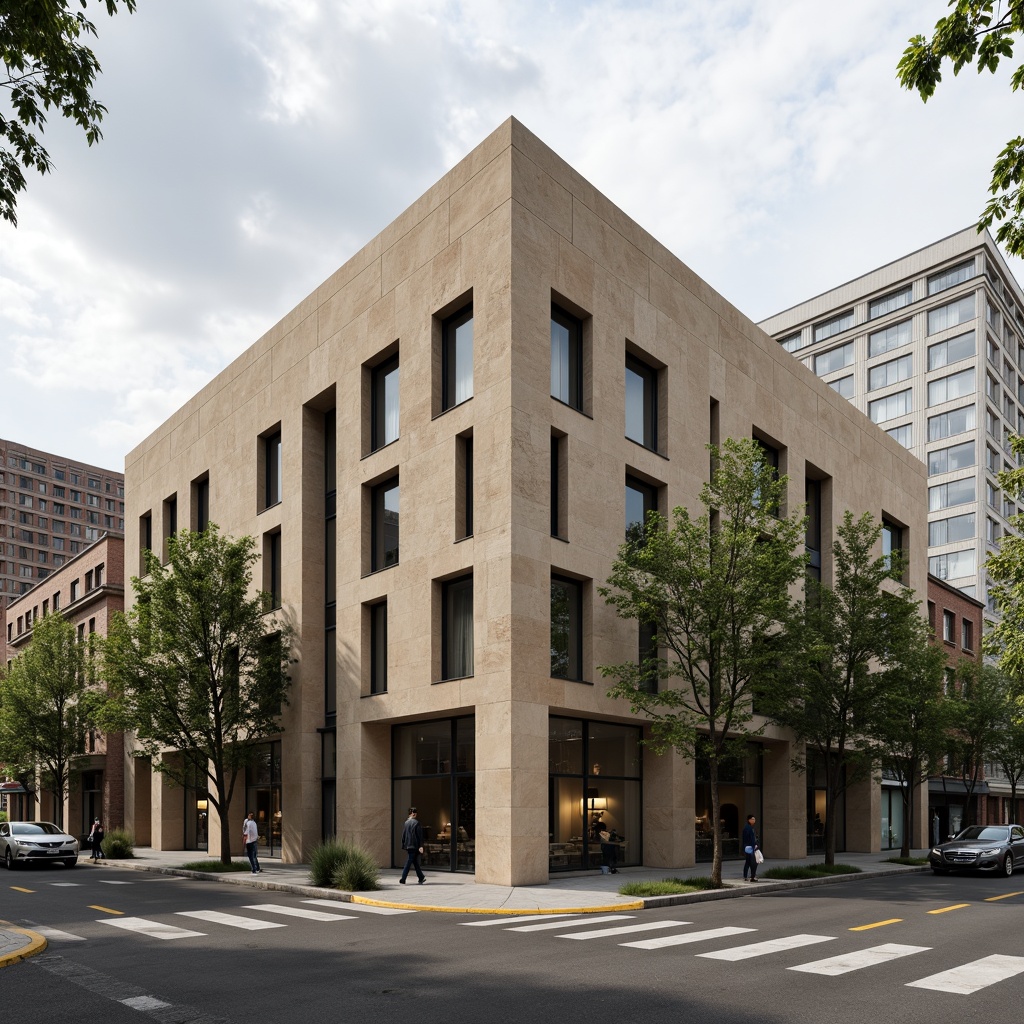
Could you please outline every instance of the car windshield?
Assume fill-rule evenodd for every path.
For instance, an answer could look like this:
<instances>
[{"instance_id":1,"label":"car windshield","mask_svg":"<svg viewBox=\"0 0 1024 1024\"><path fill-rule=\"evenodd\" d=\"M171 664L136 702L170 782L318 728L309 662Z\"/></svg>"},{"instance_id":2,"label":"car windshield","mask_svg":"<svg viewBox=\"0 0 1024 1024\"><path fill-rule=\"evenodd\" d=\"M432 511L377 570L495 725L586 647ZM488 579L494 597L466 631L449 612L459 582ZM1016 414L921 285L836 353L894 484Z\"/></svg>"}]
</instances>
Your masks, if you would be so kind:
<instances>
[{"instance_id":1,"label":"car windshield","mask_svg":"<svg viewBox=\"0 0 1024 1024\"><path fill-rule=\"evenodd\" d=\"M971 826L964 830L956 836L956 840L1006 841L1008 830L1004 827L980 826Z\"/></svg>"},{"instance_id":2,"label":"car windshield","mask_svg":"<svg viewBox=\"0 0 1024 1024\"><path fill-rule=\"evenodd\" d=\"M57 835L63 834L61 829L53 824L46 822L23 822L19 823L12 823L11 828L12 834L19 835L36 835L40 834Z\"/></svg>"}]
</instances>

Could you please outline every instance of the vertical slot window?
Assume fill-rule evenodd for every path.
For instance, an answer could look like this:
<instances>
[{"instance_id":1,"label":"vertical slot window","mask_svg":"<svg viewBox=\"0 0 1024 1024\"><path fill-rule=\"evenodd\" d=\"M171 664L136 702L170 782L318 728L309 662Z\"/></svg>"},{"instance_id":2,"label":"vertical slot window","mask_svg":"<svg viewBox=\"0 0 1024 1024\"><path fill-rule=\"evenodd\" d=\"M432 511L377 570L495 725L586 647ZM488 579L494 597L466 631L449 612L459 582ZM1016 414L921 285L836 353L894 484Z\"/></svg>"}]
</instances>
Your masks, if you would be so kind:
<instances>
[{"instance_id":1,"label":"vertical slot window","mask_svg":"<svg viewBox=\"0 0 1024 1024\"><path fill-rule=\"evenodd\" d=\"M442 587L442 679L447 680L472 676L474 672L474 625L473 602L473 579L471 575L445 582Z\"/></svg>"},{"instance_id":2,"label":"vertical slot window","mask_svg":"<svg viewBox=\"0 0 1024 1024\"><path fill-rule=\"evenodd\" d=\"M625 535L627 540L642 537L648 513L657 510L657 489L653 486L645 483L632 476L627 475L625 481Z\"/></svg>"},{"instance_id":3,"label":"vertical slot window","mask_svg":"<svg viewBox=\"0 0 1024 1024\"><path fill-rule=\"evenodd\" d=\"M178 529L177 518L177 496L173 495L164 501L163 506L163 543L162 554L163 562L168 563L170 556L170 541L176 534Z\"/></svg>"},{"instance_id":4,"label":"vertical slot window","mask_svg":"<svg viewBox=\"0 0 1024 1024\"><path fill-rule=\"evenodd\" d=\"M282 441L281 432L278 431L264 438L264 507L269 507L283 501L283 488Z\"/></svg>"},{"instance_id":5,"label":"vertical slot window","mask_svg":"<svg viewBox=\"0 0 1024 1024\"><path fill-rule=\"evenodd\" d=\"M568 489L567 485L568 469L568 439L566 435L553 432L550 441L550 535L564 540L568 539L567 520Z\"/></svg>"},{"instance_id":6,"label":"vertical slot window","mask_svg":"<svg viewBox=\"0 0 1024 1024\"><path fill-rule=\"evenodd\" d=\"M399 438L399 360L397 355L374 368L372 372L372 417L371 444L374 451L387 445Z\"/></svg>"},{"instance_id":7,"label":"vertical slot window","mask_svg":"<svg viewBox=\"0 0 1024 1024\"><path fill-rule=\"evenodd\" d=\"M474 531L474 450L472 432L456 438L456 539L463 539L472 536Z\"/></svg>"},{"instance_id":8,"label":"vertical slot window","mask_svg":"<svg viewBox=\"0 0 1024 1024\"><path fill-rule=\"evenodd\" d=\"M550 671L552 677L572 681L582 681L583 642L582 587L579 581L552 574L550 586Z\"/></svg>"},{"instance_id":9,"label":"vertical slot window","mask_svg":"<svg viewBox=\"0 0 1024 1024\"><path fill-rule=\"evenodd\" d=\"M551 309L551 396L577 410L582 410L582 348L583 326L580 320L554 304Z\"/></svg>"},{"instance_id":10,"label":"vertical slot window","mask_svg":"<svg viewBox=\"0 0 1024 1024\"><path fill-rule=\"evenodd\" d=\"M473 353L474 333L473 308L471 303L442 322L442 410L447 410L473 397Z\"/></svg>"},{"instance_id":11,"label":"vertical slot window","mask_svg":"<svg viewBox=\"0 0 1024 1024\"><path fill-rule=\"evenodd\" d=\"M265 593L266 607L268 611L282 608L282 545L281 530L264 535L263 552L263 589Z\"/></svg>"},{"instance_id":12,"label":"vertical slot window","mask_svg":"<svg viewBox=\"0 0 1024 1024\"><path fill-rule=\"evenodd\" d=\"M192 529L196 532L204 532L208 526L210 521L209 496L209 479L208 475L193 482L192 487Z\"/></svg>"},{"instance_id":13,"label":"vertical slot window","mask_svg":"<svg viewBox=\"0 0 1024 1024\"><path fill-rule=\"evenodd\" d=\"M372 489L373 526L371 570L375 571L396 565L399 560L399 481L396 477Z\"/></svg>"},{"instance_id":14,"label":"vertical slot window","mask_svg":"<svg viewBox=\"0 0 1024 1024\"><path fill-rule=\"evenodd\" d=\"M634 357L627 356L625 366L625 437L655 451L658 443L657 432L658 415L657 406L657 371Z\"/></svg>"},{"instance_id":15,"label":"vertical slot window","mask_svg":"<svg viewBox=\"0 0 1024 1024\"><path fill-rule=\"evenodd\" d=\"M369 606L370 628L370 694L382 694L387 692L387 650L388 646L387 635L387 602L383 601Z\"/></svg>"}]
</instances>

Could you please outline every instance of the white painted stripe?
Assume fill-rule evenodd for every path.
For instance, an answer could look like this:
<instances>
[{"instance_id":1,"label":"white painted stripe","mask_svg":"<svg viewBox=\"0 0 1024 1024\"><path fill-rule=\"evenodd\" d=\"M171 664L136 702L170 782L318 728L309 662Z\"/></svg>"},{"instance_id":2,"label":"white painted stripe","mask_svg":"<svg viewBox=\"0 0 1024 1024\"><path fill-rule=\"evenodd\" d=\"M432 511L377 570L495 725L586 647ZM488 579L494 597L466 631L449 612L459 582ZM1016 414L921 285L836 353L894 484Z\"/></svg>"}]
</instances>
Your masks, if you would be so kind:
<instances>
[{"instance_id":1,"label":"white painted stripe","mask_svg":"<svg viewBox=\"0 0 1024 1024\"><path fill-rule=\"evenodd\" d=\"M723 927L679 935L665 936L657 938L620 944L629 948L653 949L697 942L755 931L756 929L741 927Z\"/></svg>"},{"instance_id":2,"label":"white painted stripe","mask_svg":"<svg viewBox=\"0 0 1024 1024\"><path fill-rule=\"evenodd\" d=\"M254 910L319 921L336 921L356 919L348 915L331 914L306 908L271 904L246 905L242 909Z\"/></svg>"},{"instance_id":3,"label":"white painted stripe","mask_svg":"<svg viewBox=\"0 0 1024 1024\"><path fill-rule=\"evenodd\" d=\"M603 929L587 932L577 932L563 934L555 937L582 940L605 937L688 925L693 922L681 921L669 921L652 922Z\"/></svg>"},{"instance_id":4,"label":"white painted stripe","mask_svg":"<svg viewBox=\"0 0 1024 1024\"><path fill-rule=\"evenodd\" d=\"M82 885L82 883L64 882L55 882L49 884L59 887L78 887Z\"/></svg>"},{"instance_id":5,"label":"white painted stripe","mask_svg":"<svg viewBox=\"0 0 1024 1024\"><path fill-rule=\"evenodd\" d=\"M836 937L808 934L799 934L715 951L696 954L699 957L730 961L742 960L828 941L833 941Z\"/></svg>"},{"instance_id":6,"label":"white painted stripe","mask_svg":"<svg viewBox=\"0 0 1024 1024\"><path fill-rule=\"evenodd\" d=\"M29 927L49 940L68 941L86 941L84 937L72 934L65 931L47 926L35 925L34 924Z\"/></svg>"},{"instance_id":7,"label":"white painted stripe","mask_svg":"<svg viewBox=\"0 0 1024 1024\"><path fill-rule=\"evenodd\" d=\"M483 927L501 925L509 925L517 923L551 920L557 918L579 917L582 915L567 913L555 913L551 914L526 915L481 921L461 922L464 926L477 927Z\"/></svg>"},{"instance_id":8,"label":"white painted stripe","mask_svg":"<svg viewBox=\"0 0 1024 1024\"><path fill-rule=\"evenodd\" d=\"M176 916L184 916L247 930L261 930L286 927L283 923L264 921L213 911L205 911L201 910L190 912L178 912Z\"/></svg>"},{"instance_id":9,"label":"white painted stripe","mask_svg":"<svg viewBox=\"0 0 1024 1024\"><path fill-rule=\"evenodd\" d=\"M103 879L99 880L101 884L120 885L129 885L134 884L133 882L120 880L112 880Z\"/></svg>"},{"instance_id":10,"label":"white painted stripe","mask_svg":"<svg viewBox=\"0 0 1024 1024\"><path fill-rule=\"evenodd\" d=\"M906 956L925 951L932 948L898 944L884 944L877 946L787 968L790 970L828 976L837 976L857 970L878 965Z\"/></svg>"},{"instance_id":11,"label":"white painted stripe","mask_svg":"<svg viewBox=\"0 0 1024 1024\"><path fill-rule=\"evenodd\" d=\"M131 917L98 919L100 923L164 940L191 937L203 937L206 933L177 928L173 926L141 918Z\"/></svg>"},{"instance_id":12,"label":"white painted stripe","mask_svg":"<svg viewBox=\"0 0 1024 1024\"><path fill-rule=\"evenodd\" d=\"M360 912L381 915L395 915L413 913L418 912L413 910L353 903L346 903L325 899L307 899L302 901L304 903Z\"/></svg>"},{"instance_id":13,"label":"white painted stripe","mask_svg":"<svg viewBox=\"0 0 1024 1024\"><path fill-rule=\"evenodd\" d=\"M906 987L914 987L956 994L971 994L1003 980L1013 977L1024 972L1024 957L995 954L965 965L909 983Z\"/></svg>"},{"instance_id":14,"label":"white painted stripe","mask_svg":"<svg viewBox=\"0 0 1024 1024\"><path fill-rule=\"evenodd\" d=\"M173 1004L158 999L152 996L145 995L143 996L131 997L119 1000L122 1004L134 1009L145 1012L165 1008Z\"/></svg>"},{"instance_id":15,"label":"white painted stripe","mask_svg":"<svg viewBox=\"0 0 1024 1024\"><path fill-rule=\"evenodd\" d=\"M547 923L531 924L525 926L511 927L506 930L520 932L529 932L562 928L566 925L564 921L547 921ZM581 921L578 923L588 925L612 921L618 921L626 919L632 919L633 915L613 914L614 915L596 916ZM555 915L542 915L547 919Z\"/></svg>"}]
</instances>

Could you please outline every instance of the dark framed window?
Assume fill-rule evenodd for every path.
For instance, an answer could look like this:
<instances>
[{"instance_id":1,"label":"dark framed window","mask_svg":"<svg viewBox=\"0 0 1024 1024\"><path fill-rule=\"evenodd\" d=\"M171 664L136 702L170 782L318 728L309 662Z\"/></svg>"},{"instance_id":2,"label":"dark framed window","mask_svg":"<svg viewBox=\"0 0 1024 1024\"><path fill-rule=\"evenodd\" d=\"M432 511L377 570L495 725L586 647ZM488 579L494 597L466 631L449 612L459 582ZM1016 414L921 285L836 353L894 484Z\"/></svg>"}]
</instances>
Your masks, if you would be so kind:
<instances>
[{"instance_id":1,"label":"dark framed window","mask_svg":"<svg viewBox=\"0 0 1024 1024\"><path fill-rule=\"evenodd\" d=\"M337 706L336 603L336 561L337 557L336 540L337 521L336 504L336 411L332 409L324 413L323 425L324 445L325 526L324 541L324 598L325 606L324 686L325 723L329 726L335 722ZM330 786L333 794L334 783Z\"/></svg>"},{"instance_id":2,"label":"dark framed window","mask_svg":"<svg viewBox=\"0 0 1024 1024\"><path fill-rule=\"evenodd\" d=\"M372 553L371 570L375 571L395 565L399 559L399 481L396 477L373 488L372 495Z\"/></svg>"},{"instance_id":3,"label":"dark framed window","mask_svg":"<svg viewBox=\"0 0 1024 1024\"><path fill-rule=\"evenodd\" d=\"M583 591L581 582L552 574L550 586L550 670L551 677L580 682L583 678Z\"/></svg>"},{"instance_id":4,"label":"dark framed window","mask_svg":"<svg viewBox=\"0 0 1024 1024\"><path fill-rule=\"evenodd\" d=\"M806 523L805 532L805 549L808 555L807 576L820 582L822 577L822 484L820 480L806 478L805 484Z\"/></svg>"},{"instance_id":5,"label":"dark framed window","mask_svg":"<svg viewBox=\"0 0 1024 1024\"><path fill-rule=\"evenodd\" d=\"M264 507L269 507L282 501L283 497L282 478L282 438L279 430L263 439L264 451Z\"/></svg>"},{"instance_id":6,"label":"dark framed window","mask_svg":"<svg viewBox=\"0 0 1024 1024\"><path fill-rule=\"evenodd\" d=\"M282 548L281 531L278 530L264 535L263 567L264 571L263 588L266 594L266 611L282 608L282 572L281 568Z\"/></svg>"},{"instance_id":7,"label":"dark framed window","mask_svg":"<svg viewBox=\"0 0 1024 1024\"><path fill-rule=\"evenodd\" d=\"M568 469L568 435L553 432L550 441L550 528L551 536L567 540Z\"/></svg>"},{"instance_id":8,"label":"dark framed window","mask_svg":"<svg viewBox=\"0 0 1024 1024\"><path fill-rule=\"evenodd\" d=\"M388 649L387 630L387 602L383 601L369 606L370 626L370 694L382 694L387 692L387 653Z\"/></svg>"},{"instance_id":9,"label":"dark framed window","mask_svg":"<svg viewBox=\"0 0 1024 1024\"><path fill-rule=\"evenodd\" d=\"M772 481L778 480L780 473L780 450L755 436L754 441L760 447L762 454L762 463L768 470ZM779 515L780 511L777 501L768 511L775 516ZM762 496L758 492L753 499L760 505Z\"/></svg>"},{"instance_id":10,"label":"dark framed window","mask_svg":"<svg viewBox=\"0 0 1024 1024\"><path fill-rule=\"evenodd\" d=\"M472 536L474 531L474 453L472 432L456 438L456 537L461 539Z\"/></svg>"},{"instance_id":11,"label":"dark framed window","mask_svg":"<svg viewBox=\"0 0 1024 1024\"><path fill-rule=\"evenodd\" d=\"M583 328L582 321L552 303L551 314L551 396L578 410L582 410L582 348Z\"/></svg>"},{"instance_id":12,"label":"dark framed window","mask_svg":"<svg viewBox=\"0 0 1024 1024\"><path fill-rule=\"evenodd\" d=\"M193 482L192 489L192 503L193 531L202 533L208 527L210 520L209 497L210 491L209 480L208 476Z\"/></svg>"},{"instance_id":13,"label":"dark framed window","mask_svg":"<svg viewBox=\"0 0 1024 1024\"><path fill-rule=\"evenodd\" d=\"M372 369L372 415L371 446L374 451L396 440L399 436L399 359L397 355Z\"/></svg>"},{"instance_id":14,"label":"dark framed window","mask_svg":"<svg viewBox=\"0 0 1024 1024\"><path fill-rule=\"evenodd\" d=\"M657 428L658 419L657 398L657 371L633 356L627 356L625 364L625 437L655 451L658 445Z\"/></svg>"},{"instance_id":15,"label":"dark framed window","mask_svg":"<svg viewBox=\"0 0 1024 1024\"><path fill-rule=\"evenodd\" d=\"M170 555L169 542L176 534L178 530L177 513L177 496L173 495L163 502L163 561L168 563Z\"/></svg>"},{"instance_id":16,"label":"dark framed window","mask_svg":"<svg viewBox=\"0 0 1024 1024\"><path fill-rule=\"evenodd\" d=\"M658 654L656 642L656 624L652 622L640 622L638 630L638 663L641 669L640 688L642 692L651 693L658 693L658 673L656 667L647 664L649 659L656 659Z\"/></svg>"},{"instance_id":17,"label":"dark framed window","mask_svg":"<svg viewBox=\"0 0 1024 1024\"><path fill-rule=\"evenodd\" d=\"M889 520L883 518L881 535L882 547L882 553L887 565L891 565L894 555L898 558L902 557L903 545L903 529Z\"/></svg>"},{"instance_id":18,"label":"dark framed window","mask_svg":"<svg viewBox=\"0 0 1024 1024\"><path fill-rule=\"evenodd\" d=\"M627 475L625 481L625 534L627 539L637 535L642 535L643 527L646 522L648 512L657 510L657 488L634 477Z\"/></svg>"},{"instance_id":19,"label":"dark framed window","mask_svg":"<svg viewBox=\"0 0 1024 1024\"><path fill-rule=\"evenodd\" d=\"M153 545L153 532L152 511L146 513L139 518L139 535L140 557L139 573L144 576L147 572L146 563L146 551L152 551Z\"/></svg>"},{"instance_id":20,"label":"dark framed window","mask_svg":"<svg viewBox=\"0 0 1024 1024\"><path fill-rule=\"evenodd\" d=\"M472 574L442 583L442 651L441 663L442 679L446 680L466 677L474 675L474 634L473 579Z\"/></svg>"},{"instance_id":21,"label":"dark framed window","mask_svg":"<svg viewBox=\"0 0 1024 1024\"><path fill-rule=\"evenodd\" d=\"M473 396L473 304L469 304L443 321L441 329L442 339L442 411L460 404Z\"/></svg>"}]
</instances>

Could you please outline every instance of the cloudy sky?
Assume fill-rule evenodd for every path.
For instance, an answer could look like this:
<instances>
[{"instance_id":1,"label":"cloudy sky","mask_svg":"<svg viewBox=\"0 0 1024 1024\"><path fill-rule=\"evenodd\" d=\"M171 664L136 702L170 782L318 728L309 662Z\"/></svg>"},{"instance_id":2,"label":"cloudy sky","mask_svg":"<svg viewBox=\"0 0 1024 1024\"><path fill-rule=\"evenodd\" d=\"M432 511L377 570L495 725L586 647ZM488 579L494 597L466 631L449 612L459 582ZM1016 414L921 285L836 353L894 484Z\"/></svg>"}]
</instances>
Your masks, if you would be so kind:
<instances>
[{"instance_id":1,"label":"cloudy sky","mask_svg":"<svg viewBox=\"0 0 1024 1024\"><path fill-rule=\"evenodd\" d=\"M1019 105L1004 76L951 75L928 105L897 87L894 68L910 34L929 30L945 9L944 0L549 0L140 0L137 14L110 19L91 1L102 73L96 93L108 108L102 144L88 149L80 133L53 119L45 137L56 171L45 178L31 175L16 229L0 221L0 436L118 470L125 453L390 221L509 115L513 114L746 314L758 320L974 222L984 203L991 162L1008 139L1020 132Z\"/></svg>"}]
</instances>

